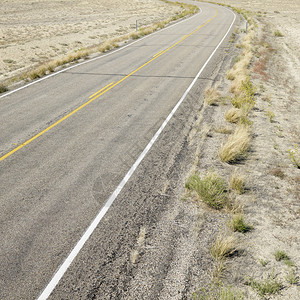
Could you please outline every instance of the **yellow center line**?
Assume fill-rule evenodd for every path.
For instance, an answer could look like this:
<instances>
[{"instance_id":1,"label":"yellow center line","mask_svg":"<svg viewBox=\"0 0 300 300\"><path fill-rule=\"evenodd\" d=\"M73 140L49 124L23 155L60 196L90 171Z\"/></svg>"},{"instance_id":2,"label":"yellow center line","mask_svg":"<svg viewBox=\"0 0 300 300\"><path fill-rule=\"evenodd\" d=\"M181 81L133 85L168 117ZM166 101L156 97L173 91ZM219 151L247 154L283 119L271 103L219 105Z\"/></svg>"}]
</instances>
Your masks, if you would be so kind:
<instances>
[{"instance_id":1,"label":"yellow center line","mask_svg":"<svg viewBox=\"0 0 300 300\"><path fill-rule=\"evenodd\" d=\"M157 56L162 52L165 50L162 50L160 51L154 55L153 54L153 58Z\"/></svg>"},{"instance_id":2,"label":"yellow center line","mask_svg":"<svg viewBox=\"0 0 300 300\"><path fill-rule=\"evenodd\" d=\"M216 9L216 14L210 19L206 22L200 26L198 26L196 30L185 36L177 42L168 48L160 52L156 55L150 60L117 82L115 83L113 82L109 84L108 85L89 97L89 98L93 98L83 104L79 107L56 122L31 138L1 157L0 156L0 161L4 160L5 159L22 148L30 143L62 122L83 108L99 97L107 92L128 78L138 71L140 70L165 53L170 50L177 45L196 32L205 26L210 22L217 16L218 12Z\"/></svg>"},{"instance_id":3,"label":"yellow center line","mask_svg":"<svg viewBox=\"0 0 300 300\"><path fill-rule=\"evenodd\" d=\"M110 86L115 82L112 82L106 86L95 93L88 98L92 98L96 95Z\"/></svg>"}]
</instances>

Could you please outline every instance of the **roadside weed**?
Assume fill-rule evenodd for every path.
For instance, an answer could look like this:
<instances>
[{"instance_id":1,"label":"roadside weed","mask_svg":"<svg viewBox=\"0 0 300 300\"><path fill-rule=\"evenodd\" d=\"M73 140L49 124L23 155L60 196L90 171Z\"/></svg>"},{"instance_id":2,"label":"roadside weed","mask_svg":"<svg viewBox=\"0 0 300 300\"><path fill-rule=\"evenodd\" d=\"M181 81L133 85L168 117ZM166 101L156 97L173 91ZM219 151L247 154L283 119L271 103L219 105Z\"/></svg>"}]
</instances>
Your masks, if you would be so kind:
<instances>
[{"instance_id":1,"label":"roadside weed","mask_svg":"<svg viewBox=\"0 0 300 300\"><path fill-rule=\"evenodd\" d=\"M220 99L220 93L215 88L211 87L205 90L205 103L208 105L217 105Z\"/></svg>"},{"instance_id":2,"label":"roadside weed","mask_svg":"<svg viewBox=\"0 0 300 300\"><path fill-rule=\"evenodd\" d=\"M232 98L231 97L231 102L234 107L238 108L242 108L247 106L249 111L254 107L255 103L255 95L256 89L248 77L246 80L242 81L236 96Z\"/></svg>"},{"instance_id":3,"label":"roadside weed","mask_svg":"<svg viewBox=\"0 0 300 300\"><path fill-rule=\"evenodd\" d=\"M251 141L249 128L246 126L239 125L236 129L234 133L230 135L225 143L221 147L219 151L219 156L221 160L221 161L225 162L232 163L239 160L244 158L248 149L249 149L250 145L250 141Z\"/></svg>"},{"instance_id":4,"label":"roadside weed","mask_svg":"<svg viewBox=\"0 0 300 300\"><path fill-rule=\"evenodd\" d=\"M242 214L237 214L232 217L231 222L230 224L233 231L242 232L240 233L245 233L249 231L253 228L251 225L245 223L244 219L244 215Z\"/></svg>"},{"instance_id":5,"label":"roadside weed","mask_svg":"<svg viewBox=\"0 0 300 300\"><path fill-rule=\"evenodd\" d=\"M274 36L277 37L283 37L284 35L278 30L277 29L274 33Z\"/></svg>"},{"instance_id":6,"label":"roadside weed","mask_svg":"<svg viewBox=\"0 0 300 300\"><path fill-rule=\"evenodd\" d=\"M282 284L277 281L273 273L269 274L268 273L267 278L266 278L260 281L256 280L252 277L251 277L246 281L246 285L247 284L257 291L258 294L262 297L266 296L264 295L269 295L276 294L282 288Z\"/></svg>"},{"instance_id":7,"label":"roadside weed","mask_svg":"<svg viewBox=\"0 0 300 300\"><path fill-rule=\"evenodd\" d=\"M213 172L208 172L202 180L197 173L193 176L189 177L186 183L186 188L197 193L201 200L211 207L215 209L219 209L223 208L226 204L228 200L227 193L227 188L224 180L215 173Z\"/></svg>"},{"instance_id":8,"label":"roadside weed","mask_svg":"<svg viewBox=\"0 0 300 300\"><path fill-rule=\"evenodd\" d=\"M275 116L274 112L268 110L267 112L266 110L266 115L271 123L272 123Z\"/></svg>"},{"instance_id":9,"label":"roadside weed","mask_svg":"<svg viewBox=\"0 0 300 300\"><path fill-rule=\"evenodd\" d=\"M284 251L276 251L274 254L276 262L277 261L283 261L286 265L291 267L295 265L294 264L288 256Z\"/></svg>"},{"instance_id":10,"label":"roadside weed","mask_svg":"<svg viewBox=\"0 0 300 300\"><path fill-rule=\"evenodd\" d=\"M294 149L290 149L288 150L289 156L290 159L293 164L298 168L300 168L300 151L299 146L295 144L294 147Z\"/></svg>"},{"instance_id":11,"label":"roadside weed","mask_svg":"<svg viewBox=\"0 0 300 300\"><path fill-rule=\"evenodd\" d=\"M289 259L288 255L283 251L279 251L279 250L274 253L274 254L276 261L286 260Z\"/></svg>"},{"instance_id":12,"label":"roadside weed","mask_svg":"<svg viewBox=\"0 0 300 300\"><path fill-rule=\"evenodd\" d=\"M238 194L243 194L245 191L244 186L245 188L245 180L244 176L240 174L235 171L231 176L230 178L229 187L233 190Z\"/></svg>"},{"instance_id":13,"label":"roadside weed","mask_svg":"<svg viewBox=\"0 0 300 300\"><path fill-rule=\"evenodd\" d=\"M242 115L242 110L238 108L232 107L232 108L228 110L225 114L225 118L227 122L232 123L237 123L239 121L243 114Z\"/></svg>"},{"instance_id":14,"label":"roadside weed","mask_svg":"<svg viewBox=\"0 0 300 300\"><path fill-rule=\"evenodd\" d=\"M193 293L192 295L192 299L195 300L241 300L245 299L243 293L237 289L229 286L225 287L221 286L222 287L216 286L211 286L210 288L206 289L204 288L199 291Z\"/></svg>"},{"instance_id":15,"label":"roadside weed","mask_svg":"<svg viewBox=\"0 0 300 300\"><path fill-rule=\"evenodd\" d=\"M236 246L236 239L232 236L227 236L223 237L219 236L214 243L211 248L211 253L213 257L216 261L220 261L224 259L233 253L236 249L235 244Z\"/></svg>"},{"instance_id":16,"label":"roadside weed","mask_svg":"<svg viewBox=\"0 0 300 300\"><path fill-rule=\"evenodd\" d=\"M298 282L298 278L295 273L295 271L291 268L287 276L286 277L287 282L292 285L293 284L297 284Z\"/></svg>"},{"instance_id":17,"label":"roadside weed","mask_svg":"<svg viewBox=\"0 0 300 300\"><path fill-rule=\"evenodd\" d=\"M259 261L262 266L265 267L269 262L269 261L264 259L260 259Z\"/></svg>"}]
</instances>

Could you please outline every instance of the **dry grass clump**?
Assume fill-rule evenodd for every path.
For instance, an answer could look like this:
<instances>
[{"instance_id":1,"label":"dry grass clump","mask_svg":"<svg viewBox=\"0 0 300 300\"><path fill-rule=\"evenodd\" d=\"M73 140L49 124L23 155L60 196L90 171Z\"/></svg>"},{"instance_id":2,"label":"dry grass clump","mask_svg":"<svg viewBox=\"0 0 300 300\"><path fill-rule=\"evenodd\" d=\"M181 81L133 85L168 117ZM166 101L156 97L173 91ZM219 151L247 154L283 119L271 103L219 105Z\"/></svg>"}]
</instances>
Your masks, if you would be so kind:
<instances>
[{"instance_id":1,"label":"dry grass clump","mask_svg":"<svg viewBox=\"0 0 300 300\"><path fill-rule=\"evenodd\" d=\"M225 114L225 118L227 122L232 123L237 123L243 115L242 110L238 108L234 107L232 107L232 108L228 110Z\"/></svg>"},{"instance_id":2,"label":"dry grass clump","mask_svg":"<svg viewBox=\"0 0 300 300\"><path fill-rule=\"evenodd\" d=\"M205 90L205 103L208 105L217 105L220 99L220 94L217 90L216 88L210 87Z\"/></svg>"},{"instance_id":3,"label":"dry grass clump","mask_svg":"<svg viewBox=\"0 0 300 300\"><path fill-rule=\"evenodd\" d=\"M141 227L140 230L139 235L137 241L137 249L135 249L131 252L130 259L132 264L135 264L138 260L139 256L139 252L143 246L145 242L146 235L146 231L145 227Z\"/></svg>"},{"instance_id":4,"label":"dry grass clump","mask_svg":"<svg viewBox=\"0 0 300 300\"><path fill-rule=\"evenodd\" d=\"M213 279L219 284L223 272L225 271L226 267L226 263L225 259L231 255L235 250L236 252L236 240L233 236L229 236L227 235L225 236L218 236L212 246L210 250L211 254L213 257L215 261L215 266L212 275L213 275Z\"/></svg>"},{"instance_id":5,"label":"dry grass clump","mask_svg":"<svg viewBox=\"0 0 300 300\"><path fill-rule=\"evenodd\" d=\"M130 255L130 260L132 264L136 264L137 261L139 257L139 254L138 249L137 251L136 249L132 251Z\"/></svg>"},{"instance_id":6,"label":"dry grass clump","mask_svg":"<svg viewBox=\"0 0 300 300\"><path fill-rule=\"evenodd\" d=\"M252 57L252 52L248 50L244 50L241 56L240 57L239 61L236 62L232 69L230 69L227 73L227 79L232 80L233 82L230 90L233 92L237 91L240 87L242 81L246 81L246 80L248 76L248 67L251 61Z\"/></svg>"},{"instance_id":7,"label":"dry grass clump","mask_svg":"<svg viewBox=\"0 0 300 300\"><path fill-rule=\"evenodd\" d=\"M297 285L299 280L299 279L296 275L293 269L291 268L287 276L286 277L287 282L292 285L292 284Z\"/></svg>"},{"instance_id":8,"label":"dry grass clump","mask_svg":"<svg viewBox=\"0 0 300 300\"><path fill-rule=\"evenodd\" d=\"M245 157L246 153L249 148L251 139L250 136L250 131L248 126L245 126L239 125L236 129L234 133L230 135L225 144L222 145L219 152L219 156L221 160L221 161L231 163L241 159Z\"/></svg>"},{"instance_id":9,"label":"dry grass clump","mask_svg":"<svg viewBox=\"0 0 300 300\"><path fill-rule=\"evenodd\" d=\"M233 231L242 232L240 233L245 233L251 230L252 228L252 226L246 223L245 224L244 215L242 214L237 214L233 216L231 220L230 227L231 227Z\"/></svg>"},{"instance_id":10,"label":"dry grass clump","mask_svg":"<svg viewBox=\"0 0 300 300\"><path fill-rule=\"evenodd\" d=\"M252 42L254 38L254 33L253 26L250 26L248 34L244 37L241 47L244 49L241 56L239 58L234 65L232 69L230 69L227 73L227 79L232 80L233 82L230 88L230 91L236 95L240 95L240 89L242 85L242 83L247 81L249 75L249 71L248 69L252 59L253 55L252 47Z\"/></svg>"},{"instance_id":11,"label":"dry grass clump","mask_svg":"<svg viewBox=\"0 0 300 300\"><path fill-rule=\"evenodd\" d=\"M254 27L253 25L249 27L247 35L243 38L242 47L243 48L248 51L252 52L253 47L252 44L255 37Z\"/></svg>"},{"instance_id":12,"label":"dry grass clump","mask_svg":"<svg viewBox=\"0 0 300 300\"><path fill-rule=\"evenodd\" d=\"M224 260L224 259L232 254L236 249L236 239L232 236L219 236L214 243L211 248L211 253L214 259L218 261Z\"/></svg>"},{"instance_id":13,"label":"dry grass clump","mask_svg":"<svg viewBox=\"0 0 300 300\"><path fill-rule=\"evenodd\" d=\"M21 79L28 79L32 80L43 77L43 76L55 71L55 69L59 66L79 60L79 59L87 57L94 50L83 49L81 50L75 51L74 53L70 53L60 59L55 60L47 62L37 67L36 67L27 73L21 76Z\"/></svg>"},{"instance_id":14,"label":"dry grass clump","mask_svg":"<svg viewBox=\"0 0 300 300\"><path fill-rule=\"evenodd\" d=\"M244 113L247 113L254 107L255 103L255 97L256 89L250 80L247 76L246 80L241 82L238 91L235 92L236 97L231 98L231 102L234 107L238 108L242 108L244 111Z\"/></svg>"},{"instance_id":15,"label":"dry grass clump","mask_svg":"<svg viewBox=\"0 0 300 300\"><path fill-rule=\"evenodd\" d=\"M221 209L227 205L228 201L227 191L227 187L225 181L217 174L211 171L205 175L203 179L200 178L198 174L192 175L194 176L189 177L186 183L186 188L197 193L201 200L209 206L215 209Z\"/></svg>"},{"instance_id":16,"label":"dry grass clump","mask_svg":"<svg viewBox=\"0 0 300 300\"><path fill-rule=\"evenodd\" d=\"M235 192L239 194L243 194L245 191L245 177L237 172L236 171L231 175L229 185L231 189L235 191Z\"/></svg>"},{"instance_id":17,"label":"dry grass clump","mask_svg":"<svg viewBox=\"0 0 300 300\"><path fill-rule=\"evenodd\" d=\"M232 133L232 129L225 126L217 126L219 127L214 127L214 129L213 130L217 133L227 134L231 134Z\"/></svg>"}]
</instances>

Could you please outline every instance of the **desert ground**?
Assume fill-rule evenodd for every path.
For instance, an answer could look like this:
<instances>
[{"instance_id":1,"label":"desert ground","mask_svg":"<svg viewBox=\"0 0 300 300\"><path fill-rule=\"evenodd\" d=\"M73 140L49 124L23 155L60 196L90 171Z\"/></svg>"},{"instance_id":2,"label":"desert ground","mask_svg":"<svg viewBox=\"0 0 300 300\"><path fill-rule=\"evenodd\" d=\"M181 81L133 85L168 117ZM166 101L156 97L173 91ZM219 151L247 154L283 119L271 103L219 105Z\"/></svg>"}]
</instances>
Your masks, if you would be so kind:
<instances>
[{"instance_id":1,"label":"desert ground","mask_svg":"<svg viewBox=\"0 0 300 300\"><path fill-rule=\"evenodd\" d=\"M77 50L99 44L111 38L135 31L137 19L139 26L146 26L166 19L181 10L177 6L169 5L159 0L112 0L108 1L82 0L65 0L61 1L39 0L28 1L24 0L0 0L0 82L29 68L49 60L54 60Z\"/></svg>"},{"instance_id":2,"label":"desert ground","mask_svg":"<svg viewBox=\"0 0 300 300\"><path fill-rule=\"evenodd\" d=\"M248 222L253 228L247 233L233 235L237 242L234 254L227 261L218 262L212 273L218 273L218 285L236 287L236 298L225 298L226 288L221 289L224 298L210 286L205 293L199 285L199 291L194 296L198 299L299 299L300 291L299 280L300 272L300 241L299 237L300 225L300 151L300 17L300 1L276 1L216 0L215 2L250 11L246 14L255 20L252 44L253 55L248 66L247 71L255 88L255 104L250 116L252 139L250 149L244 161L231 164L220 163L217 158L220 145L225 144L226 138L219 136L233 129L226 120L220 121L228 109L218 106L204 110L199 119L198 129L199 133L198 142L203 134L208 136L205 142L198 143L202 153L195 169L201 174L205 174L210 167L225 178L236 171L244 175L246 189L243 194L236 197ZM227 76L220 73L213 84L225 97L232 95L229 91L231 84ZM228 223L224 222L219 234L232 236L228 231ZM243 38L239 33L235 38L236 47L240 48ZM287 258L282 259L274 254L283 252ZM298 162L298 168L290 155L291 151ZM243 50L239 50L237 58L243 57ZM199 210L207 217L204 207ZM212 115L211 119L205 118L207 114ZM243 32L244 23L238 32ZM215 279L215 274L210 277Z\"/></svg>"}]
</instances>

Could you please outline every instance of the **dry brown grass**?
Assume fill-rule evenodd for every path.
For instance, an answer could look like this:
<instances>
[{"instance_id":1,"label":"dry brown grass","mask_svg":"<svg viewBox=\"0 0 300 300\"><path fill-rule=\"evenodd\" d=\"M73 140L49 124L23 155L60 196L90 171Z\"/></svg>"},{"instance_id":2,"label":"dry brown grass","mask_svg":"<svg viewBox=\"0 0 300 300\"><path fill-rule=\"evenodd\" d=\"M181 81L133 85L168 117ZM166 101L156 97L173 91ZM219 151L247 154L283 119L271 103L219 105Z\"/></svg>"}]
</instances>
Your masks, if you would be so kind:
<instances>
[{"instance_id":1,"label":"dry brown grass","mask_svg":"<svg viewBox=\"0 0 300 300\"><path fill-rule=\"evenodd\" d=\"M211 253L213 257L216 261L220 261L231 255L236 249L236 239L232 236L219 236L214 243L211 248Z\"/></svg>"},{"instance_id":2,"label":"dry brown grass","mask_svg":"<svg viewBox=\"0 0 300 300\"><path fill-rule=\"evenodd\" d=\"M232 123L238 123L238 122L243 115L243 114L242 110L238 108L232 107L232 108L228 110L225 114L225 118L227 122Z\"/></svg>"},{"instance_id":3,"label":"dry brown grass","mask_svg":"<svg viewBox=\"0 0 300 300\"><path fill-rule=\"evenodd\" d=\"M235 172L231 175L229 183L230 188L235 191L235 192L239 194L243 194L245 191L245 177L241 174L236 171L233 171Z\"/></svg>"},{"instance_id":4,"label":"dry brown grass","mask_svg":"<svg viewBox=\"0 0 300 300\"><path fill-rule=\"evenodd\" d=\"M231 134L233 132L232 129L226 126L217 126L219 127L215 127L213 130L217 133L227 134Z\"/></svg>"},{"instance_id":5,"label":"dry brown grass","mask_svg":"<svg viewBox=\"0 0 300 300\"><path fill-rule=\"evenodd\" d=\"M208 105L217 105L220 100L220 94L216 88L212 87L205 89L205 103Z\"/></svg>"},{"instance_id":6,"label":"dry brown grass","mask_svg":"<svg viewBox=\"0 0 300 300\"><path fill-rule=\"evenodd\" d=\"M227 79L231 80L233 81L231 86L230 91L235 94L239 94L239 90L243 81L245 82L247 80L248 74L248 68L252 58L252 52L249 50L244 50L239 61L234 65L232 69L230 69L227 73Z\"/></svg>"},{"instance_id":7,"label":"dry brown grass","mask_svg":"<svg viewBox=\"0 0 300 300\"><path fill-rule=\"evenodd\" d=\"M225 144L222 145L219 152L219 156L221 160L221 161L231 163L241 159L245 157L246 153L249 148L251 139L250 136L250 130L248 126L245 126L239 125L236 129L234 133L230 135Z\"/></svg>"},{"instance_id":8,"label":"dry brown grass","mask_svg":"<svg viewBox=\"0 0 300 300\"><path fill-rule=\"evenodd\" d=\"M236 95L240 95L240 89L242 85L242 82L246 82L249 75L249 66L251 62L253 55L253 49L252 42L254 38L254 33L253 26L250 26L248 34L244 37L241 47L244 49L241 56L240 56L238 61L234 64L233 68L228 71L227 74L227 79L231 80L233 81L231 87L230 86L230 91Z\"/></svg>"}]
</instances>

